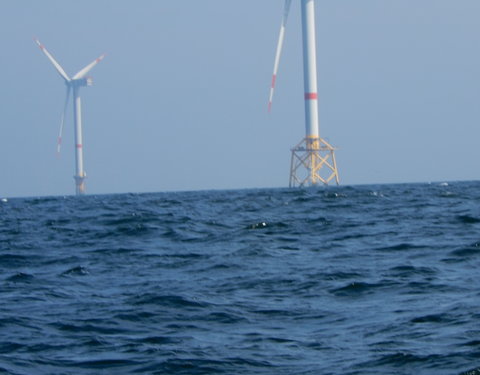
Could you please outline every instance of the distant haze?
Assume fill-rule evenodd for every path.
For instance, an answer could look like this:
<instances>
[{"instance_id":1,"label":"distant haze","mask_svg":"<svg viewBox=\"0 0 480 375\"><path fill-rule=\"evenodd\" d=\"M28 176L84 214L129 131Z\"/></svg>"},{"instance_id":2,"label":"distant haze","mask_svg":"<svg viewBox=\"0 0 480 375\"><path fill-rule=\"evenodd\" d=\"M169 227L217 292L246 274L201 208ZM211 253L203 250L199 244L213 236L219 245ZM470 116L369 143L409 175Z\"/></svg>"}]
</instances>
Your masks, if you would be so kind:
<instances>
[{"instance_id":1,"label":"distant haze","mask_svg":"<svg viewBox=\"0 0 480 375\"><path fill-rule=\"evenodd\" d=\"M272 111L267 113L268 94L283 6L283 0L186 0L181 2L170 0L115 1L3 0L0 16L1 67L0 106L0 197L74 194L73 120L69 107L61 157L56 159L56 140L65 93L63 81L32 39L37 36L70 75L106 51L107 57L90 72L94 85L82 89L85 164L88 194L288 186L290 149L304 137L302 54L299 3L293 1ZM479 179L480 98L480 2L476 0L342 0L316 0L321 136L338 148L336 155L342 184L467 180Z\"/></svg>"}]
</instances>

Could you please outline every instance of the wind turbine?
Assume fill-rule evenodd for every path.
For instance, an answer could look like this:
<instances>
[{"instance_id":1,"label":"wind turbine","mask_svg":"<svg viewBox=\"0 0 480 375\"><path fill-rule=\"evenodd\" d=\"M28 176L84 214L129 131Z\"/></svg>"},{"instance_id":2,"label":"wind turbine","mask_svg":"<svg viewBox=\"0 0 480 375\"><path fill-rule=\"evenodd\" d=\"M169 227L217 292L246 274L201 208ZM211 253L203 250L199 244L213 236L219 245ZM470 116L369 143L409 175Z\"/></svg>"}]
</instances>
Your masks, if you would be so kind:
<instances>
[{"instance_id":1,"label":"wind turbine","mask_svg":"<svg viewBox=\"0 0 480 375\"><path fill-rule=\"evenodd\" d=\"M61 119L60 128L57 145L57 152L59 154L62 140L62 135L68 103L70 96L70 92L73 91L73 110L74 120L75 142L75 158L76 162L75 175L76 195L81 195L85 194L85 182L86 174L84 169L83 160L82 122L81 113L81 107L80 88L86 86L91 86L93 82L92 78L86 76L90 70L102 60L105 56L104 54L86 66L70 78L62 67L53 57L39 40L35 38L34 40L53 65L57 71L64 80L67 87L65 103Z\"/></svg>"},{"instance_id":2,"label":"wind turbine","mask_svg":"<svg viewBox=\"0 0 480 375\"><path fill-rule=\"evenodd\" d=\"M319 136L318 102L317 83L316 45L315 30L315 0L299 0L301 4L303 44L304 77L305 99L305 111L306 137L292 149L289 186L314 186L322 183L327 185L333 180L339 185L339 180L334 151L336 149ZM292 0L285 0L284 12L277 47L268 107L269 111L271 110L280 59L283 47L286 27Z\"/></svg>"}]
</instances>

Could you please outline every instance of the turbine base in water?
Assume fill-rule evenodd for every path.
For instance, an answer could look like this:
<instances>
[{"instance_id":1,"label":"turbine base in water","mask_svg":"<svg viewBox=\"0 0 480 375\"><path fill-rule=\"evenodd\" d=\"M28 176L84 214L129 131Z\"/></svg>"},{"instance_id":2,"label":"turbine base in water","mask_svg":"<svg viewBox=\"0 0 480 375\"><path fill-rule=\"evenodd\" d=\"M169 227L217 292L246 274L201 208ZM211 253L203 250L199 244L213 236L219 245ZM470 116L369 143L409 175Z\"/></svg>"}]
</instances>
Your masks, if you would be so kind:
<instances>
[{"instance_id":1,"label":"turbine base in water","mask_svg":"<svg viewBox=\"0 0 480 375\"><path fill-rule=\"evenodd\" d=\"M316 186L321 184L326 185L333 181L339 186L339 179L335 156L335 148L323 139L319 137L306 137L292 149L289 187L297 187Z\"/></svg>"},{"instance_id":2,"label":"turbine base in water","mask_svg":"<svg viewBox=\"0 0 480 375\"><path fill-rule=\"evenodd\" d=\"M76 187L76 195L83 195L86 193L86 189L85 182L86 174L82 175L84 176L74 176Z\"/></svg>"}]
</instances>

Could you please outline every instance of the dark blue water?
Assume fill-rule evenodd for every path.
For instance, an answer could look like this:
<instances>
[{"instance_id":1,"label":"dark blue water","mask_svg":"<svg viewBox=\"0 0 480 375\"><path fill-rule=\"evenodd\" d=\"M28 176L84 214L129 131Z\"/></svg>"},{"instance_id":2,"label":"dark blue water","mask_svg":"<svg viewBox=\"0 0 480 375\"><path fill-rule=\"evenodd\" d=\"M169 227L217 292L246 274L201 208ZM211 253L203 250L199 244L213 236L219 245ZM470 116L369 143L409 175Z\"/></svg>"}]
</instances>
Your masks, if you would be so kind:
<instances>
[{"instance_id":1,"label":"dark blue water","mask_svg":"<svg viewBox=\"0 0 480 375\"><path fill-rule=\"evenodd\" d=\"M480 182L384 185L302 190L279 189L114 195L0 200L0 374L370 374L478 374L480 365Z\"/></svg>"}]
</instances>

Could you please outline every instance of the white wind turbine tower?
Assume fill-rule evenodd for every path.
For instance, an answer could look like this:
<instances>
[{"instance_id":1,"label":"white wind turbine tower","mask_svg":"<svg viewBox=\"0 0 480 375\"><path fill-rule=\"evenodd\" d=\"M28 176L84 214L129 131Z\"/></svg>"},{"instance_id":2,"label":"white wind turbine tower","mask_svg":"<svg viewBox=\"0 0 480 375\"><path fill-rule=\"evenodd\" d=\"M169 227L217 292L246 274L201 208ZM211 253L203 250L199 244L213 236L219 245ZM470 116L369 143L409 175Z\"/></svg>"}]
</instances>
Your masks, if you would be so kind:
<instances>
[{"instance_id":1,"label":"white wind turbine tower","mask_svg":"<svg viewBox=\"0 0 480 375\"><path fill-rule=\"evenodd\" d=\"M317 82L316 44L315 31L315 0L299 0L301 4L303 41L305 104L306 137L292 149L289 187L314 185L322 183L327 185L333 180L339 185L339 180L334 151L336 149L319 136L318 101ZM269 101L269 112L271 108L280 59L284 42L285 30L292 0L286 0L275 59L274 69Z\"/></svg>"},{"instance_id":2,"label":"white wind turbine tower","mask_svg":"<svg viewBox=\"0 0 480 375\"><path fill-rule=\"evenodd\" d=\"M73 91L73 110L74 120L75 142L75 158L76 162L75 175L76 195L81 195L85 194L85 181L86 175L83 164L83 152L82 129L81 106L81 99L79 93L81 87L93 85L93 81L91 77L86 77L89 71L104 58L104 54L83 68L71 78L67 75L65 71L61 66L45 48L37 38L35 41L53 65L64 80L67 87L66 98L63 112L62 114L57 146L57 153L59 153L62 139L62 135L68 103L71 91Z\"/></svg>"}]
</instances>

